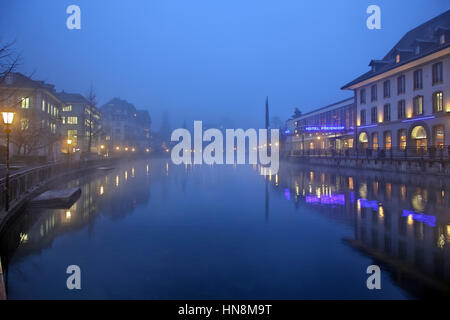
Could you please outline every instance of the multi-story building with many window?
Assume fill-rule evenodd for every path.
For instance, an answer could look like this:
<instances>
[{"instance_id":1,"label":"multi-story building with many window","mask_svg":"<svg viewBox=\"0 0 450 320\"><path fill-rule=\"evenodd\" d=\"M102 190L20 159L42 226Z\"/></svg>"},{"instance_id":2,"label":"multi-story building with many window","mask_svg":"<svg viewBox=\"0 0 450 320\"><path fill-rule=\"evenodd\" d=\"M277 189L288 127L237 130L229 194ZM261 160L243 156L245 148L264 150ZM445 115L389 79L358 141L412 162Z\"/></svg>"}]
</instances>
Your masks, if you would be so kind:
<instances>
[{"instance_id":1,"label":"multi-story building with many window","mask_svg":"<svg viewBox=\"0 0 450 320\"><path fill-rule=\"evenodd\" d=\"M425 153L431 150L444 151L450 143L450 10L409 31L381 60L372 60L369 65L371 70L347 84L341 89L354 90L357 109L357 146L359 150L370 149L378 151Z\"/></svg>"},{"instance_id":2,"label":"multi-story building with many window","mask_svg":"<svg viewBox=\"0 0 450 320\"><path fill-rule=\"evenodd\" d=\"M61 110L61 120L62 134L66 140L69 138L73 141L71 147L82 152L98 152L100 148L100 139L102 134L101 129L101 116L100 111L89 102L85 97L80 94L74 93L68 93L63 91L57 95L63 103ZM63 147L63 152L67 152L67 145Z\"/></svg>"},{"instance_id":3,"label":"multi-story building with many window","mask_svg":"<svg viewBox=\"0 0 450 320\"><path fill-rule=\"evenodd\" d=\"M326 151L332 150L341 151L346 149L353 148L354 143L355 109L354 98L349 98L307 113L293 119L289 119L286 123L286 129L284 133L286 136L285 146L286 150L289 154L303 154L321 150Z\"/></svg>"},{"instance_id":4,"label":"multi-story building with many window","mask_svg":"<svg viewBox=\"0 0 450 320\"><path fill-rule=\"evenodd\" d=\"M151 119L147 110L137 110L134 105L125 100L114 98L100 108L102 110L105 139L109 150L118 151L129 151L144 152L149 149L150 141L150 133Z\"/></svg>"},{"instance_id":5,"label":"multi-story building with many window","mask_svg":"<svg viewBox=\"0 0 450 320\"><path fill-rule=\"evenodd\" d=\"M15 112L15 119L12 125L10 149L12 156L40 157L47 161L54 161L58 160L61 150L61 144L62 140L60 130L60 121L59 117L60 113L61 101L56 92L53 85L40 81L35 81L20 73L11 73L6 76L4 80L0 84L0 94L1 108L11 110Z\"/></svg>"}]
</instances>

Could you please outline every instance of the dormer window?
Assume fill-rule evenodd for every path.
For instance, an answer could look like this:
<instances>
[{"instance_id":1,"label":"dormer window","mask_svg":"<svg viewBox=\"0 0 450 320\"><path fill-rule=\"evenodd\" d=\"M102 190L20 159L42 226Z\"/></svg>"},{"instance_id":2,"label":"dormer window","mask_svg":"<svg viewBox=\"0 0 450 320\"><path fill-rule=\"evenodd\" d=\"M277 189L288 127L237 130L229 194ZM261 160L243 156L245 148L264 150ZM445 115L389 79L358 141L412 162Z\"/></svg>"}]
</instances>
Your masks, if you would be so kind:
<instances>
[{"instance_id":1,"label":"dormer window","mask_svg":"<svg viewBox=\"0 0 450 320\"><path fill-rule=\"evenodd\" d=\"M440 43L441 45L445 44L445 34L442 34L440 37Z\"/></svg>"},{"instance_id":2,"label":"dormer window","mask_svg":"<svg viewBox=\"0 0 450 320\"><path fill-rule=\"evenodd\" d=\"M5 82L8 86L9 85L13 84L13 76L12 74L8 74L5 78Z\"/></svg>"},{"instance_id":3,"label":"dormer window","mask_svg":"<svg viewBox=\"0 0 450 320\"><path fill-rule=\"evenodd\" d=\"M397 54L396 57L396 63L399 63L400 61L400 54Z\"/></svg>"}]
</instances>

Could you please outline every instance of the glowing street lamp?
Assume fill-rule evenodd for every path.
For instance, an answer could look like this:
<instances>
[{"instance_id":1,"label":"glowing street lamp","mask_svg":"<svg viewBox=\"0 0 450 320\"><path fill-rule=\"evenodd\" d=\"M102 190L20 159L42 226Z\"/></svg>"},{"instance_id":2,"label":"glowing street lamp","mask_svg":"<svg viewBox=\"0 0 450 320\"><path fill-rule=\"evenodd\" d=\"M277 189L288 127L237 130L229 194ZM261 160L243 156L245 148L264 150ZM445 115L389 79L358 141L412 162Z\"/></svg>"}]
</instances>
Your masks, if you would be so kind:
<instances>
[{"instance_id":1,"label":"glowing street lamp","mask_svg":"<svg viewBox=\"0 0 450 320\"><path fill-rule=\"evenodd\" d=\"M68 158L68 162L70 159L70 150L72 142L73 142L71 138L69 138L66 140L67 144Z\"/></svg>"},{"instance_id":2,"label":"glowing street lamp","mask_svg":"<svg viewBox=\"0 0 450 320\"><path fill-rule=\"evenodd\" d=\"M11 131L10 126L12 125L14 118L15 112L5 111L3 113L2 111L3 120L5 127L5 132L7 136L6 153L6 167L5 188L5 211L9 211L9 153L10 135Z\"/></svg>"}]
</instances>

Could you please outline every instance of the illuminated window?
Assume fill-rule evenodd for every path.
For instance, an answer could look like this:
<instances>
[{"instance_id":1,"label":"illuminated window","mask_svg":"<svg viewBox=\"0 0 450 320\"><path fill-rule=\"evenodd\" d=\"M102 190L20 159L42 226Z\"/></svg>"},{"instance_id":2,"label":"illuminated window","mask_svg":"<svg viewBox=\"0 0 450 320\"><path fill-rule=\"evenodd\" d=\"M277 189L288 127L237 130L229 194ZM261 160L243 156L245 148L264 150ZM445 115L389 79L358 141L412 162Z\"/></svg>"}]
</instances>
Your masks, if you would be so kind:
<instances>
[{"instance_id":1,"label":"illuminated window","mask_svg":"<svg viewBox=\"0 0 450 320\"><path fill-rule=\"evenodd\" d=\"M45 100L42 100L42 110L44 113L46 109L46 105L45 107L46 103Z\"/></svg>"},{"instance_id":2,"label":"illuminated window","mask_svg":"<svg viewBox=\"0 0 450 320\"><path fill-rule=\"evenodd\" d=\"M442 91L438 91L433 94L433 111L436 112L442 112L443 110L443 93Z\"/></svg>"},{"instance_id":3,"label":"illuminated window","mask_svg":"<svg viewBox=\"0 0 450 320\"><path fill-rule=\"evenodd\" d=\"M74 116L71 116L67 117L67 124L78 124L78 117Z\"/></svg>"},{"instance_id":4,"label":"illuminated window","mask_svg":"<svg viewBox=\"0 0 450 320\"><path fill-rule=\"evenodd\" d=\"M437 148L442 149L444 146L444 127L443 125L439 125L435 127L434 126L433 138L434 144Z\"/></svg>"},{"instance_id":5,"label":"illuminated window","mask_svg":"<svg viewBox=\"0 0 450 320\"><path fill-rule=\"evenodd\" d=\"M66 105L68 106L63 106L62 109L63 112L68 112L72 111L72 105Z\"/></svg>"},{"instance_id":6,"label":"illuminated window","mask_svg":"<svg viewBox=\"0 0 450 320\"><path fill-rule=\"evenodd\" d=\"M413 109L414 115L419 115L423 114L423 96L415 96L413 100Z\"/></svg>"},{"instance_id":7,"label":"illuminated window","mask_svg":"<svg viewBox=\"0 0 450 320\"><path fill-rule=\"evenodd\" d=\"M28 109L30 106L30 99L28 96L27 98L23 98L21 102L21 107L24 109Z\"/></svg>"},{"instance_id":8,"label":"illuminated window","mask_svg":"<svg viewBox=\"0 0 450 320\"><path fill-rule=\"evenodd\" d=\"M372 134L372 147L374 150L378 150L378 134L379 133L375 132L373 133Z\"/></svg>"},{"instance_id":9,"label":"illuminated window","mask_svg":"<svg viewBox=\"0 0 450 320\"><path fill-rule=\"evenodd\" d=\"M391 150L392 144L392 140L391 131L385 131L384 134L384 145L386 150Z\"/></svg>"},{"instance_id":10,"label":"illuminated window","mask_svg":"<svg viewBox=\"0 0 450 320\"><path fill-rule=\"evenodd\" d=\"M400 54L397 54L396 57L396 63L399 63L400 61Z\"/></svg>"},{"instance_id":11,"label":"illuminated window","mask_svg":"<svg viewBox=\"0 0 450 320\"><path fill-rule=\"evenodd\" d=\"M440 43L441 45L445 44L445 36L443 33L440 37Z\"/></svg>"},{"instance_id":12,"label":"illuminated window","mask_svg":"<svg viewBox=\"0 0 450 320\"><path fill-rule=\"evenodd\" d=\"M399 143L399 149L401 150L405 150L406 148L407 142L406 129L402 129L398 131Z\"/></svg>"},{"instance_id":13,"label":"illuminated window","mask_svg":"<svg viewBox=\"0 0 450 320\"><path fill-rule=\"evenodd\" d=\"M28 130L29 128L29 120L27 119L22 119L20 120L21 130Z\"/></svg>"},{"instance_id":14,"label":"illuminated window","mask_svg":"<svg viewBox=\"0 0 450 320\"><path fill-rule=\"evenodd\" d=\"M77 143L77 130L68 130L67 133L67 137L72 139L73 140L72 144L76 145Z\"/></svg>"}]
</instances>

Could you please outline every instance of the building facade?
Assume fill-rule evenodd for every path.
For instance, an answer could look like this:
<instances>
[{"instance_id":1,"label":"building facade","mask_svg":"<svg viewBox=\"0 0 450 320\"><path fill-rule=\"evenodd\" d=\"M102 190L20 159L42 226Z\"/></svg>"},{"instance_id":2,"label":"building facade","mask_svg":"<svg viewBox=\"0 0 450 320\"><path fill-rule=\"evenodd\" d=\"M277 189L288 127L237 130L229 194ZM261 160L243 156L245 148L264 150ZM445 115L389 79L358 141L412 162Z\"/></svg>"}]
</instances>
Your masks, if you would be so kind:
<instances>
[{"instance_id":1,"label":"building facade","mask_svg":"<svg viewBox=\"0 0 450 320\"><path fill-rule=\"evenodd\" d=\"M356 109L353 97L349 98L304 114L296 118L290 119L286 122L286 129L284 133L286 136L285 144L287 153L293 155L313 153L320 151L327 151L334 150L338 152L353 148L355 136L354 133Z\"/></svg>"},{"instance_id":2,"label":"building facade","mask_svg":"<svg viewBox=\"0 0 450 320\"><path fill-rule=\"evenodd\" d=\"M72 140L71 148L75 149L70 151L93 152L100 152L100 139L102 134L101 117L100 111L88 101L85 97L80 94L74 93L68 93L63 91L57 94L63 104L61 108L61 132L65 140L70 139ZM63 152L67 152L67 144L63 146Z\"/></svg>"},{"instance_id":3,"label":"building facade","mask_svg":"<svg viewBox=\"0 0 450 320\"><path fill-rule=\"evenodd\" d=\"M424 154L432 152L450 152L450 68L450 10L410 31L390 50L382 60L372 60L369 65L371 70L347 84L342 89L353 90L357 108L357 126L356 130L357 142L356 146L360 151L368 150L375 152L385 152L405 154Z\"/></svg>"},{"instance_id":4,"label":"building facade","mask_svg":"<svg viewBox=\"0 0 450 320\"><path fill-rule=\"evenodd\" d=\"M55 90L53 85L40 81L35 81L20 73L11 73L6 76L4 80L0 85L0 98L2 109L15 111L15 117L11 129L10 151L12 157L38 157L46 161L56 161L60 158L62 141L61 136L59 115L62 103ZM3 145L7 145L3 136L2 136Z\"/></svg>"},{"instance_id":5,"label":"building facade","mask_svg":"<svg viewBox=\"0 0 450 320\"><path fill-rule=\"evenodd\" d=\"M149 148L150 142L150 133L151 119L147 110L137 110L134 105L125 100L114 98L101 107L103 118L104 138L106 142L108 149L117 152L131 151L134 152L144 152Z\"/></svg>"}]
</instances>

